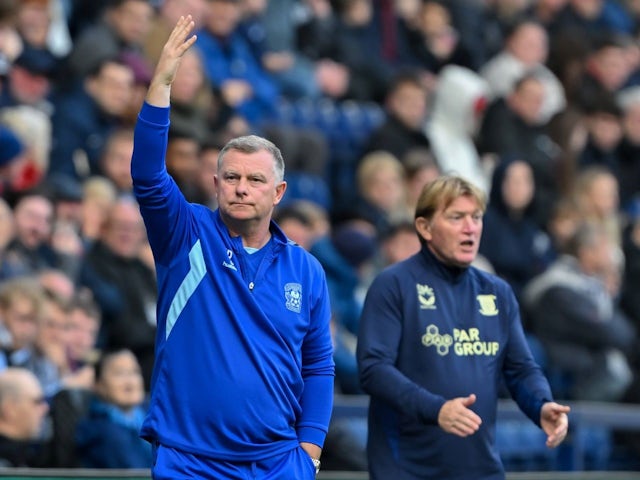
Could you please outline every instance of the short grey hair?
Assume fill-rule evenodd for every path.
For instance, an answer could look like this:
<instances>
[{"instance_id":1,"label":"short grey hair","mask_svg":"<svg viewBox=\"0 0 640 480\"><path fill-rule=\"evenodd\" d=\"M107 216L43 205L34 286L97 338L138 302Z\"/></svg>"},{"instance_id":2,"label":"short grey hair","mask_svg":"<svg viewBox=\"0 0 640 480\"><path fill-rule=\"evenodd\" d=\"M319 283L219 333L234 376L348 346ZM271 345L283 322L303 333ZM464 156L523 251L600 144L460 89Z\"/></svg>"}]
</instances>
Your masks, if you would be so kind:
<instances>
[{"instance_id":1,"label":"short grey hair","mask_svg":"<svg viewBox=\"0 0 640 480\"><path fill-rule=\"evenodd\" d=\"M231 150L235 150L244 153L255 153L264 150L270 153L274 161L274 171L276 182L280 182L284 180L285 167L283 157L279 148L272 142L262 137L255 135L246 135L229 140L219 153L217 165L219 170L226 153Z\"/></svg>"}]
</instances>

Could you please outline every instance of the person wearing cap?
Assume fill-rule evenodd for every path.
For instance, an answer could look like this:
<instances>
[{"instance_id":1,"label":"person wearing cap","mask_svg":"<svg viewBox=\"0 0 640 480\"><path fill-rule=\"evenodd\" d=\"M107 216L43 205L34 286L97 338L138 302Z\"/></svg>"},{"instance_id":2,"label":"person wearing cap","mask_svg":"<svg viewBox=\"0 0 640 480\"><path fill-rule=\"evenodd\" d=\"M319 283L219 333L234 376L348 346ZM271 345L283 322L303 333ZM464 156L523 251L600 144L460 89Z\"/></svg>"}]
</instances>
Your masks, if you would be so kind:
<instances>
[{"instance_id":1,"label":"person wearing cap","mask_svg":"<svg viewBox=\"0 0 640 480\"><path fill-rule=\"evenodd\" d=\"M15 132L7 127L0 124L0 194L4 195L14 190L15 182L19 175L23 164L26 158L26 149L24 144Z\"/></svg>"},{"instance_id":2,"label":"person wearing cap","mask_svg":"<svg viewBox=\"0 0 640 480\"><path fill-rule=\"evenodd\" d=\"M58 64L56 57L47 50L25 46L22 52L15 60L8 71L6 83L0 94L0 108L25 105L34 107L49 115L53 112L49 99L52 90L53 80Z\"/></svg>"}]
</instances>

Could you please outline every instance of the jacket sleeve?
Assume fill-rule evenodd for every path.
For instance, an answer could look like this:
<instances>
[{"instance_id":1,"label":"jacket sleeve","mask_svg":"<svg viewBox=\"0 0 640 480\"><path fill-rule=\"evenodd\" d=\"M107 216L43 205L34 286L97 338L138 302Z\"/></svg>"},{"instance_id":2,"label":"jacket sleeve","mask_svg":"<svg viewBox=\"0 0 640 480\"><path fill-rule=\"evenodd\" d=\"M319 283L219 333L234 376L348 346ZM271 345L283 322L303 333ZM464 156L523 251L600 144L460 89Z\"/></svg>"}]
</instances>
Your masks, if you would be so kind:
<instances>
[{"instance_id":1,"label":"jacket sleeve","mask_svg":"<svg viewBox=\"0 0 640 480\"><path fill-rule=\"evenodd\" d=\"M158 107L144 103L139 114L135 129L131 171L133 182L133 191L144 219L148 238L154 254L154 259L158 264L167 265L174 259L175 252L179 250L183 241L189 235L190 217L189 204L172 178L167 172L165 162L169 124L169 107Z\"/></svg>"},{"instance_id":2,"label":"jacket sleeve","mask_svg":"<svg viewBox=\"0 0 640 480\"><path fill-rule=\"evenodd\" d=\"M322 447L327 433L333 406L334 384L334 372L333 349L330 330L331 309L325 275L318 263L312 292L314 296L310 312L310 328L305 338L302 348L302 374L304 386L301 402L302 411L296 427L299 441L312 443Z\"/></svg>"},{"instance_id":3,"label":"jacket sleeve","mask_svg":"<svg viewBox=\"0 0 640 480\"><path fill-rule=\"evenodd\" d=\"M509 292L507 313L507 325L509 329L509 334L503 371L506 384L513 398L521 409L535 424L540 425L540 412L543 404L553 400L552 393L549 384L540 367L535 361L531 352L523 330L518 305L513 292Z\"/></svg>"},{"instance_id":4,"label":"jacket sleeve","mask_svg":"<svg viewBox=\"0 0 640 480\"><path fill-rule=\"evenodd\" d=\"M401 288L396 278L383 272L372 284L367 293L360 321L357 354L361 385L365 392L382 400L403 414L428 423L437 423L438 414L446 399L425 389L408 378L395 366L403 329L402 312L403 302Z\"/></svg>"}]
</instances>

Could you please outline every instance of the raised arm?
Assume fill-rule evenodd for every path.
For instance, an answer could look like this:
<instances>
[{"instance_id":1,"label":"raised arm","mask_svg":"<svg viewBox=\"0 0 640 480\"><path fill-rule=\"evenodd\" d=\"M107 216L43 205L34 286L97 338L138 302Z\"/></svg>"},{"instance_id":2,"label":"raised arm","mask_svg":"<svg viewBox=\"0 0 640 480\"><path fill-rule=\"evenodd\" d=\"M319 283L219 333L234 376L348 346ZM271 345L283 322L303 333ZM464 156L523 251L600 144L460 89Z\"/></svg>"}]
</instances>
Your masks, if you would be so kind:
<instances>
[{"instance_id":1,"label":"raised arm","mask_svg":"<svg viewBox=\"0 0 640 480\"><path fill-rule=\"evenodd\" d=\"M150 105L161 107L168 107L170 104L170 90L182 57L187 50L195 43L197 36L191 34L195 26L190 14L185 17L180 17L163 48L147 93L146 100Z\"/></svg>"}]
</instances>

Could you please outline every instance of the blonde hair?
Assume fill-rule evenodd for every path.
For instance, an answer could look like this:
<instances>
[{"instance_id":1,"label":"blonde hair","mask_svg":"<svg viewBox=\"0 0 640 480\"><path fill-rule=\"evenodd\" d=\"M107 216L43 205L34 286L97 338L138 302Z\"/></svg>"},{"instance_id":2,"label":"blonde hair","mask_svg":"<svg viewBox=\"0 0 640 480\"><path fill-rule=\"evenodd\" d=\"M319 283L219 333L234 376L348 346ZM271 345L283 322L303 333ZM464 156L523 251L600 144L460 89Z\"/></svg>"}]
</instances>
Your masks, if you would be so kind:
<instances>
[{"instance_id":1,"label":"blonde hair","mask_svg":"<svg viewBox=\"0 0 640 480\"><path fill-rule=\"evenodd\" d=\"M460 197L465 196L469 197L475 200L482 212L485 211L487 202L486 195L482 190L467 180L457 175L442 175L424 186L418 199L415 214L415 218L423 217L427 219L431 219L437 210L447 208L453 201Z\"/></svg>"}]
</instances>

